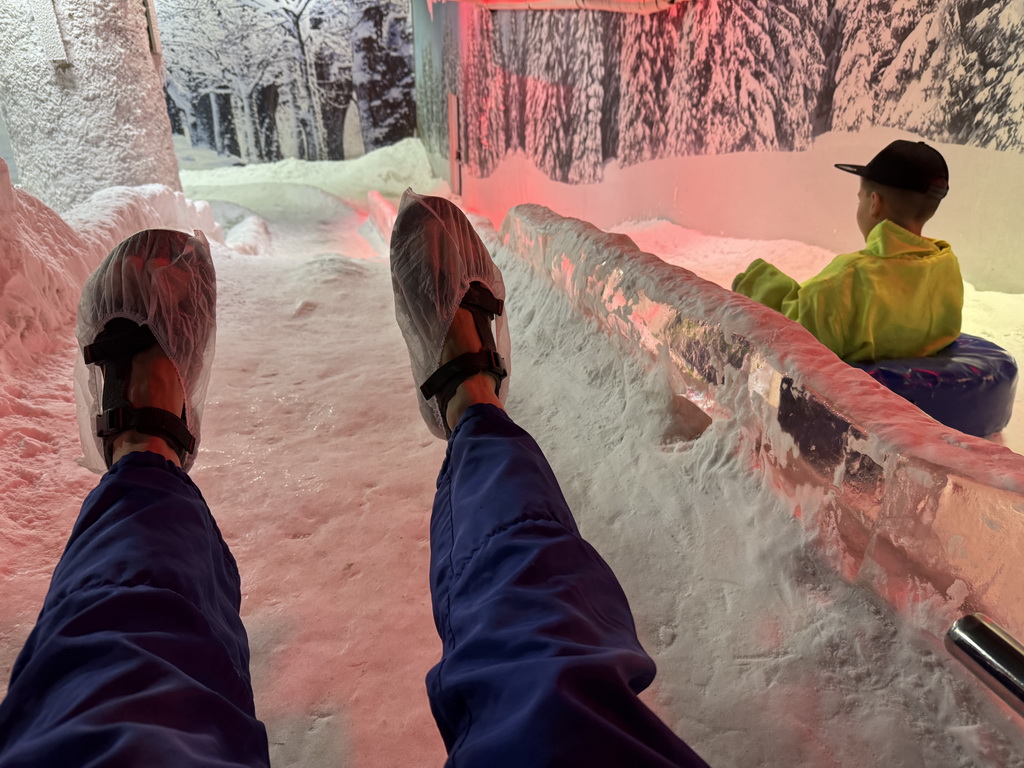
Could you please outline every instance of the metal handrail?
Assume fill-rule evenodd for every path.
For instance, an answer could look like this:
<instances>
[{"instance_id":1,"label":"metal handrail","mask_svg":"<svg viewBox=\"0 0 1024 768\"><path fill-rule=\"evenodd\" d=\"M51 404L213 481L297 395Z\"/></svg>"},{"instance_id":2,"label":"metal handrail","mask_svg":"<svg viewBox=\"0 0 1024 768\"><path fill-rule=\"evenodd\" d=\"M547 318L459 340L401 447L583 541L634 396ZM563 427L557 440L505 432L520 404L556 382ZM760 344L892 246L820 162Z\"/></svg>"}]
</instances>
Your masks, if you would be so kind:
<instances>
[{"instance_id":1,"label":"metal handrail","mask_svg":"<svg viewBox=\"0 0 1024 768\"><path fill-rule=\"evenodd\" d=\"M1024 646L999 626L982 614L973 614L962 617L955 622L946 635L944 643L948 651L960 661L1006 703L1024 718Z\"/></svg>"}]
</instances>

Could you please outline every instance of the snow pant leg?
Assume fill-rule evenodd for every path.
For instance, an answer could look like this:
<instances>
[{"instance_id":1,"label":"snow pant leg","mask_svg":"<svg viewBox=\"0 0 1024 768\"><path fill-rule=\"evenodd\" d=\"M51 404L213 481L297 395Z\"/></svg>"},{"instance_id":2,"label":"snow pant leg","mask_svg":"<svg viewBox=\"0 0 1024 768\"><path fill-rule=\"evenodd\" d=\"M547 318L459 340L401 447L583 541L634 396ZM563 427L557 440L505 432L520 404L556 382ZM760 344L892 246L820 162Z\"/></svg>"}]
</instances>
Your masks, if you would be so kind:
<instances>
[{"instance_id":1,"label":"snow pant leg","mask_svg":"<svg viewBox=\"0 0 1024 768\"><path fill-rule=\"evenodd\" d=\"M246 633L239 617L240 583L237 567L199 491L187 476L167 460L153 453L133 453L117 461L87 498L54 575L39 618L13 668L8 694L0 708L0 764L1 768L52 766L191 766L269 766L265 726L255 718Z\"/></svg>"},{"instance_id":2,"label":"snow pant leg","mask_svg":"<svg viewBox=\"0 0 1024 768\"><path fill-rule=\"evenodd\" d=\"M636 697L655 677L655 665L639 644L627 600L610 568L580 534L547 461L533 439L494 405L469 407L451 437L439 480L432 517L430 578L435 622L443 644L443 659L426 676L432 710L449 753L448 765L460 768L568 766L702 766L706 764Z\"/></svg>"}]
</instances>

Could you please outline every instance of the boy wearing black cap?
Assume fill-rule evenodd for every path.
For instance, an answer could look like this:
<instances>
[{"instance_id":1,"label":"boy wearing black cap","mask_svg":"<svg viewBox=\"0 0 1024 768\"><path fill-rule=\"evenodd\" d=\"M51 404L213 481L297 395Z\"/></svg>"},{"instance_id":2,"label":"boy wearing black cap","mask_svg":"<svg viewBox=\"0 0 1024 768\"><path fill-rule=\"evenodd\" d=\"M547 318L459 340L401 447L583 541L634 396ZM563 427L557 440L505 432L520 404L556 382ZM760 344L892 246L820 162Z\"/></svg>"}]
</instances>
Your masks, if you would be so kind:
<instances>
[{"instance_id":1,"label":"boy wearing black cap","mask_svg":"<svg viewBox=\"0 0 1024 768\"><path fill-rule=\"evenodd\" d=\"M732 289L772 308L804 326L839 357L850 362L927 356L947 346L960 335L963 285L958 262L947 242L923 237L921 231L948 192L948 168L939 151L923 143L899 140L884 148L867 166L840 164L835 167L861 177L856 220L867 241L862 251L836 257L820 274L800 284L760 258L734 279Z\"/></svg>"}]
</instances>

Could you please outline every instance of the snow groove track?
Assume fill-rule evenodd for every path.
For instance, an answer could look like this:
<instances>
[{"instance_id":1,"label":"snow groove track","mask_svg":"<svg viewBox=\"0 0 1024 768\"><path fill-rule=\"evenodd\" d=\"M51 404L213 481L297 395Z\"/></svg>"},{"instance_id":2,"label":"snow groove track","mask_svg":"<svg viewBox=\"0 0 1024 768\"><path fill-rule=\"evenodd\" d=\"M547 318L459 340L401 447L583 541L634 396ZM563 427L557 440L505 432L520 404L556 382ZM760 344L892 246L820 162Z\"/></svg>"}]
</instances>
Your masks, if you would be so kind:
<instances>
[{"instance_id":1,"label":"snow groove track","mask_svg":"<svg viewBox=\"0 0 1024 768\"><path fill-rule=\"evenodd\" d=\"M268 723L274 765L335 765L345 756L352 766L441 765L444 753L428 710L422 678L439 653L427 595L427 528L435 478L443 457L444 444L431 438L418 418L404 344L394 319L389 270L384 255L370 246L357 231L364 218L335 197L307 187L279 188L263 204L253 189L236 192L268 220L270 250L250 256L233 256L218 263L220 292L218 353L204 431L211 436L192 475L204 490L240 565L243 583L243 617L250 632L258 715Z\"/></svg>"}]
</instances>

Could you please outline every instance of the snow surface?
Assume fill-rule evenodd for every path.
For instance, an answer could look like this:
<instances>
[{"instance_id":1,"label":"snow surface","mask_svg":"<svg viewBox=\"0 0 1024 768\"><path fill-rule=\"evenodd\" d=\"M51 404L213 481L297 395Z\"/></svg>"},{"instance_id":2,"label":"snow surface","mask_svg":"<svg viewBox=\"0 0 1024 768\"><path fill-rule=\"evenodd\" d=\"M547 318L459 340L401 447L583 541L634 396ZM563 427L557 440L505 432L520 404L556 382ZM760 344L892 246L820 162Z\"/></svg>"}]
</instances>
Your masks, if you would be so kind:
<instances>
[{"instance_id":1,"label":"snow surface","mask_svg":"<svg viewBox=\"0 0 1024 768\"><path fill-rule=\"evenodd\" d=\"M179 169L184 170L207 170L227 166L239 166L244 165L239 157L232 155L219 153L212 149L192 146L186 136L175 134L172 138Z\"/></svg>"},{"instance_id":2,"label":"snow surface","mask_svg":"<svg viewBox=\"0 0 1024 768\"><path fill-rule=\"evenodd\" d=\"M268 196L265 187L267 183L304 185L344 199L352 206L365 213L367 194L372 190L396 201L409 185L418 190L434 190L441 183L431 175L422 142L416 139L405 139L387 148L386 154L393 162L382 163L378 154L372 153L352 160L312 162L291 158L276 162L235 167L223 167L206 170L181 170L180 176L191 197L210 200L228 200L240 205L252 203L258 207L267 202ZM307 190L295 194L310 194Z\"/></svg>"},{"instance_id":3,"label":"snow surface","mask_svg":"<svg viewBox=\"0 0 1024 768\"><path fill-rule=\"evenodd\" d=\"M401 145L348 163L295 164L182 173L189 193L216 191L210 202L230 229L214 249L220 286L218 351L204 422L204 446L191 475L203 490L241 567L244 617L250 633L258 714L268 723L274 765L441 766L444 752L428 711L422 677L439 656L426 586L428 515L445 444L430 437L418 414L405 348L396 324L385 250L366 234L365 192L377 179L388 198L406 181L433 188L424 157ZM614 567L633 606L642 639L661 667L649 701L712 765L832 766L862 764L916 766L1020 765L1024 742L1020 725L954 662L928 645L870 591L838 579L785 505L765 488L738 456L738 430L730 418L716 418L699 439L662 446L672 390L662 370L648 373L568 308L561 294L519 260L503 257L516 370L507 407L544 447L585 535ZM0 390L4 454L0 461L0 533L7 543L0 573L0 660L8 671L34 619L82 497L96 479L74 462L79 452L71 390L74 345L70 317L55 312L50 346L8 370ZM40 212L39 242L62 243L75 237ZM89 231L114 233L110 222L97 222ZM74 226L86 228L88 211L81 211Z\"/></svg>"}]
</instances>

